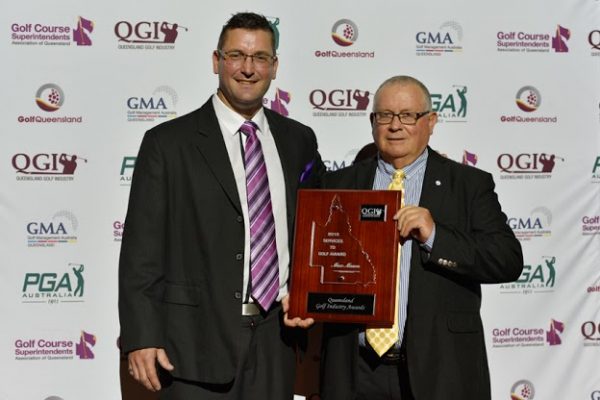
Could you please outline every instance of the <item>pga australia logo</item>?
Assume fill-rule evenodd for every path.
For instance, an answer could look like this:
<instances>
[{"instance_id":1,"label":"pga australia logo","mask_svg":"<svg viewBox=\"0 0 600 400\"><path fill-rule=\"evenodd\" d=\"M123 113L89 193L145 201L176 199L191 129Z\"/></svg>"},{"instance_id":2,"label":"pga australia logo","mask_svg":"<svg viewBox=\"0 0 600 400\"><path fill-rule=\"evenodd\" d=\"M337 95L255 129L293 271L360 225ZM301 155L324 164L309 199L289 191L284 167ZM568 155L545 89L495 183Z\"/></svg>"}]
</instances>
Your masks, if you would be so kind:
<instances>
[{"instance_id":1,"label":"pga australia logo","mask_svg":"<svg viewBox=\"0 0 600 400\"><path fill-rule=\"evenodd\" d=\"M122 159L119 178L120 186L127 186L127 187L131 186L131 182L136 161L137 157L133 156L126 156Z\"/></svg>"},{"instance_id":2,"label":"pga australia logo","mask_svg":"<svg viewBox=\"0 0 600 400\"><path fill-rule=\"evenodd\" d=\"M467 108L468 104L467 99L467 86L463 85L453 85L451 91L444 93L432 93L431 96L433 111L437 112L438 116L438 122L467 122Z\"/></svg>"},{"instance_id":3,"label":"pga australia logo","mask_svg":"<svg viewBox=\"0 0 600 400\"><path fill-rule=\"evenodd\" d=\"M524 265L523 271L518 280L514 282L499 284L500 294L537 294L550 293L554 292L554 288L556 281L556 256L543 256L540 263L534 264Z\"/></svg>"},{"instance_id":4,"label":"pga australia logo","mask_svg":"<svg viewBox=\"0 0 600 400\"><path fill-rule=\"evenodd\" d=\"M84 302L84 289L85 285L84 272L85 268L83 264L75 263L69 263L66 271L52 272L29 272L25 273L21 294L21 302L25 304L37 304L42 303L49 304L80 303Z\"/></svg>"}]
</instances>

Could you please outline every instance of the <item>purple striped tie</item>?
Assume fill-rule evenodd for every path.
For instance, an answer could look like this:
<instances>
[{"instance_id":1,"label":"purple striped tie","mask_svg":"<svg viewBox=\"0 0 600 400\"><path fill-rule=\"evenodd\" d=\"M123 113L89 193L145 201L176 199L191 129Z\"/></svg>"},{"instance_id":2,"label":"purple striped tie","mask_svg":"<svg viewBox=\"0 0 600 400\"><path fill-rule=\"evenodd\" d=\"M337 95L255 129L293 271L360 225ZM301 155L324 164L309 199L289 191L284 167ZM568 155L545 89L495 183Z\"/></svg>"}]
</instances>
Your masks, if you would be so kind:
<instances>
[{"instance_id":1,"label":"purple striped tie","mask_svg":"<svg viewBox=\"0 0 600 400\"><path fill-rule=\"evenodd\" d=\"M245 148L245 162L247 197L250 227L250 259L251 293L255 301L260 305L263 310L268 310L279 293L279 272L275 233L275 228L266 167L261 146L256 134L257 126L253 121L245 121L239 130L247 136Z\"/></svg>"}]
</instances>

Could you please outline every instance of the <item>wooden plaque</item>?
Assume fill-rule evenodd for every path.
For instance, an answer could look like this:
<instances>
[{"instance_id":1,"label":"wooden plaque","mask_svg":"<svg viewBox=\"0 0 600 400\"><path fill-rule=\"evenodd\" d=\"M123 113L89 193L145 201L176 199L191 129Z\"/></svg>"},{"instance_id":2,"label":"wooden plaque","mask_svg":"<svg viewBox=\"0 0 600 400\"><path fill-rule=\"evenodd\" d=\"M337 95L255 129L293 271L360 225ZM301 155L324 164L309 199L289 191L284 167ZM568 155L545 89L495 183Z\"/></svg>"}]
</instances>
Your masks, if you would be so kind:
<instances>
[{"instance_id":1,"label":"wooden plaque","mask_svg":"<svg viewBox=\"0 0 600 400\"><path fill-rule=\"evenodd\" d=\"M317 321L348 323L359 323L379 327L392 327L396 300L396 282L399 236L393 216L401 205L401 191L345 190L299 190L297 204L290 290L290 304L289 317L313 318Z\"/></svg>"}]
</instances>

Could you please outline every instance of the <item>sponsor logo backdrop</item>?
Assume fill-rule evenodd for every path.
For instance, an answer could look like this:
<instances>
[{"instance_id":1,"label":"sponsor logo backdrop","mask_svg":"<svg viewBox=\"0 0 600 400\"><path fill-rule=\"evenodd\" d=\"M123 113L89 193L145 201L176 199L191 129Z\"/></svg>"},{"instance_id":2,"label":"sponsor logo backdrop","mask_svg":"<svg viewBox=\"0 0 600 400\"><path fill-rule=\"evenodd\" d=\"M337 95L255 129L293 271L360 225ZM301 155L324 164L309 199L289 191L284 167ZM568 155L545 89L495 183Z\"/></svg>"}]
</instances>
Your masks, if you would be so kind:
<instances>
[{"instance_id":1,"label":"sponsor logo backdrop","mask_svg":"<svg viewBox=\"0 0 600 400\"><path fill-rule=\"evenodd\" d=\"M436 0L432 2L322 2L309 8L297 3L256 0L250 8L267 16L277 31L280 69L263 105L315 128L326 165L332 170L351 164L356 153L371 140L369 121L375 91L382 80L397 73L418 76L429 88L440 120L430 144L443 155L493 174L508 222L523 244L526 268L517 283L484 286L483 316L495 398L600 399L600 376L597 372L600 332L600 0L505 2L492 5ZM3 89L0 158L0 316L0 364L6 384L0 388L0 399L120 399L117 304L117 263L131 177L141 136L150 127L198 108L217 87L217 77L212 73L211 58L222 25L232 13L249 8L246 2L172 4L150 0L141 7L135 2L66 2L57 8L53 2L13 2L0 14L0 52L5 55L0 82Z\"/></svg>"}]
</instances>

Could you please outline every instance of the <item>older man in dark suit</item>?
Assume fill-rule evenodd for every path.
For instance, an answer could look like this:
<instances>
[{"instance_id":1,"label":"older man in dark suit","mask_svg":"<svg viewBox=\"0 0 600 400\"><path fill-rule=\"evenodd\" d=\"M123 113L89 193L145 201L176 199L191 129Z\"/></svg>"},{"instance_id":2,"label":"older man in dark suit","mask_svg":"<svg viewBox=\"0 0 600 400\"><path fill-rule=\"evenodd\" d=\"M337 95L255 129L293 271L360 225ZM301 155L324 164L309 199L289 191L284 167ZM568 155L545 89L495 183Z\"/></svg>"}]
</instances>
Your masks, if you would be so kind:
<instances>
[{"instance_id":1,"label":"older man in dark suit","mask_svg":"<svg viewBox=\"0 0 600 400\"><path fill-rule=\"evenodd\" d=\"M386 347L373 340L374 336L391 332L374 331L358 325L326 325L324 332L322 395L324 400L376 400L380 399L423 400L485 400L491 397L483 329L480 315L481 293L480 284L505 282L518 279L523 267L521 247L508 225L498 200L491 175L480 170L459 164L441 156L427 146L438 117L431 110L430 93L421 82L409 76L396 76L385 81L376 92L371 117L372 131L378 154L349 167L323 176L323 187L331 189L387 189L394 176L403 182L405 206L395 214L401 239L401 253L397 327Z\"/></svg>"},{"instance_id":2,"label":"older man in dark suit","mask_svg":"<svg viewBox=\"0 0 600 400\"><path fill-rule=\"evenodd\" d=\"M163 399L290 399L293 395L294 364L294 329L284 326L282 305L287 299L291 235L295 212L296 191L302 180L306 183L320 175L323 168L313 130L262 107L262 99L276 75L278 65L274 32L265 17L251 13L241 13L233 16L224 27L212 57L214 73L219 75L219 90L200 109L149 130L142 141L134 173L122 245L119 273L119 308L123 351L127 354L130 374L151 391L159 391ZM291 326L303 325L302 321L286 321Z\"/></svg>"}]
</instances>

